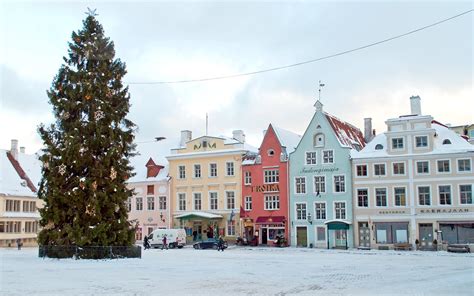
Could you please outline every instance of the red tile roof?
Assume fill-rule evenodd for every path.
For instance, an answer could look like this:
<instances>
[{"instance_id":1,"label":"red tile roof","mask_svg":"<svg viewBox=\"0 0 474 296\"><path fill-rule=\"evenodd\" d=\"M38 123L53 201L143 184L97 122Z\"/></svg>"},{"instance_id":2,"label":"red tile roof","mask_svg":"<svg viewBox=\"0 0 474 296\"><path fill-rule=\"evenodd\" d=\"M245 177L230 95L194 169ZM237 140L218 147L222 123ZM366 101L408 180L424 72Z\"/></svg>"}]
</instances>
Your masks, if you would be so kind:
<instances>
[{"instance_id":1,"label":"red tile roof","mask_svg":"<svg viewBox=\"0 0 474 296\"><path fill-rule=\"evenodd\" d=\"M326 118L327 118L339 141L342 146L350 147L358 150L362 149L366 145L363 134L359 129L354 126L335 117L325 112Z\"/></svg>"},{"instance_id":2,"label":"red tile roof","mask_svg":"<svg viewBox=\"0 0 474 296\"><path fill-rule=\"evenodd\" d=\"M37 192L37 190L33 183L22 168L20 164L9 151L6 152L7 156L15 170L17 172L21 179L25 180L29 189L34 192Z\"/></svg>"}]
</instances>

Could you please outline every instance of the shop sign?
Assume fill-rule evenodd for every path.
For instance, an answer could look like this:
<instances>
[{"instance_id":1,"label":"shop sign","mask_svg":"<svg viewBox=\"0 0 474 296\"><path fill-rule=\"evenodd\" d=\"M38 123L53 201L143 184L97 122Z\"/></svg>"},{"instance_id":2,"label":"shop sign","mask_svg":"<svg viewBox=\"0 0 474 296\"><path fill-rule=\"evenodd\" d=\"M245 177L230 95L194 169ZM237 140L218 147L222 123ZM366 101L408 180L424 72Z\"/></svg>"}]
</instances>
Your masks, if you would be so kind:
<instances>
[{"instance_id":1,"label":"shop sign","mask_svg":"<svg viewBox=\"0 0 474 296\"><path fill-rule=\"evenodd\" d=\"M281 223L275 223L273 224L260 224L258 225L262 228L266 228L275 227L284 228L284 225Z\"/></svg>"},{"instance_id":2,"label":"shop sign","mask_svg":"<svg viewBox=\"0 0 474 296\"><path fill-rule=\"evenodd\" d=\"M447 213L467 213L471 211L467 208L455 209L457 208L445 208L441 209L437 208L439 209L420 209L420 213L424 214L428 214Z\"/></svg>"},{"instance_id":3,"label":"shop sign","mask_svg":"<svg viewBox=\"0 0 474 296\"><path fill-rule=\"evenodd\" d=\"M309 167L305 167L301 169L300 173L314 173L318 174L325 173L329 173L338 172L339 170L339 168L323 168Z\"/></svg>"},{"instance_id":4,"label":"shop sign","mask_svg":"<svg viewBox=\"0 0 474 296\"><path fill-rule=\"evenodd\" d=\"M404 210L386 210L384 211L380 211L377 213L382 214L406 214L406 211Z\"/></svg>"},{"instance_id":5,"label":"shop sign","mask_svg":"<svg viewBox=\"0 0 474 296\"><path fill-rule=\"evenodd\" d=\"M279 184L266 184L264 185L260 185L252 186L251 188L251 192L279 192Z\"/></svg>"}]
</instances>

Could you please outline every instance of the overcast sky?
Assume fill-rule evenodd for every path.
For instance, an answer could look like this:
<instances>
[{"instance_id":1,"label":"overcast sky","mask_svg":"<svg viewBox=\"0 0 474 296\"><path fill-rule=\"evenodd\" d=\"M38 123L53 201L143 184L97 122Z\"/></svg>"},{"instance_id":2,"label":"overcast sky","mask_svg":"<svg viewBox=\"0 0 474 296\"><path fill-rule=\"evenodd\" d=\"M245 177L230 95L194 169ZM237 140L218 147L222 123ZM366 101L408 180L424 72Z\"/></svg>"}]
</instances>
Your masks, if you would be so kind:
<instances>
[{"instance_id":1,"label":"overcast sky","mask_svg":"<svg viewBox=\"0 0 474 296\"><path fill-rule=\"evenodd\" d=\"M361 46L413 30L471 9L473 2L355 2L323 2L319 1L289 2L154 2L149 1L132 3L108 1L96 2L18 2L0 0L0 148L9 149L11 138L16 138L29 154L41 148L42 144L37 132L37 125L53 121L46 93L66 54L72 31L81 30L87 7L96 8L105 32L115 43L116 56L126 62L128 73L126 82L138 82L194 79L252 71L305 61ZM325 83L322 94L324 110L363 129L363 118L371 117L378 133L385 131L385 119L409 113L409 96L418 94L422 100L422 113L434 116L439 122L457 125L474 123L473 58L473 12L451 21L406 37L363 50L323 61L274 72L231 79L185 84L130 85L132 107L129 116L139 127L137 142L148 141L157 136L168 137L164 142L146 144L156 146L156 151L163 155L177 145L180 130L191 129L194 137L205 134L205 113L209 113L209 135L231 135L233 129L244 129L249 143L259 146L264 131L270 122L280 127L303 134L314 112L313 106L318 94L318 79Z\"/></svg>"}]
</instances>

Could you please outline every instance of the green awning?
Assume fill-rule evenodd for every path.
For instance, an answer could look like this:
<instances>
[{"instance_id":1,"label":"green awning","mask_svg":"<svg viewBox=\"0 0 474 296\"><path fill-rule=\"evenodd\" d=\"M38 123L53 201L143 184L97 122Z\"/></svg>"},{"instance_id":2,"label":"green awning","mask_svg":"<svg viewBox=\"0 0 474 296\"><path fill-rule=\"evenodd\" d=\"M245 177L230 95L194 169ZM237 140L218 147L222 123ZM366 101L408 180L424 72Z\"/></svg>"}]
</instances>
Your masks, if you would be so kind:
<instances>
[{"instance_id":1,"label":"green awning","mask_svg":"<svg viewBox=\"0 0 474 296\"><path fill-rule=\"evenodd\" d=\"M351 223L347 221L341 220L329 220L331 221L326 221L325 224L327 225L327 229L330 230L345 230L349 229Z\"/></svg>"}]
</instances>

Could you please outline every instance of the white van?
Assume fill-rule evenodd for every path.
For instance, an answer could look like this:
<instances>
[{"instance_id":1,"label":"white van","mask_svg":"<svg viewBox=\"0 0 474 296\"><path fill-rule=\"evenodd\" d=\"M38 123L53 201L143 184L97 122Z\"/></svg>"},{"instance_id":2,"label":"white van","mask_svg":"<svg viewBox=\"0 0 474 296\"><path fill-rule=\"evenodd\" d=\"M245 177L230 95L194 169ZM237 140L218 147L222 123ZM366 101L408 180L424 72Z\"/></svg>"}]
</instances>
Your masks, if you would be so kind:
<instances>
[{"instance_id":1,"label":"white van","mask_svg":"<svg viewBox=\"0 0 474 296\"><path fill-rule=\"evenodd\" d=\"M157 248L162 246L162 239L166 234L167 239L167 243L169 248L174 248L176 247L181 248L186 245L186 234L185 229L156 229L148 236L150 244L152 248Z\"/></svg>"}]
</instances>

